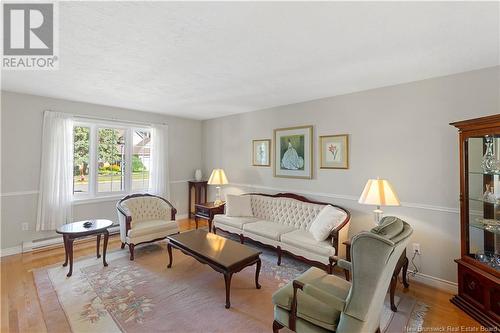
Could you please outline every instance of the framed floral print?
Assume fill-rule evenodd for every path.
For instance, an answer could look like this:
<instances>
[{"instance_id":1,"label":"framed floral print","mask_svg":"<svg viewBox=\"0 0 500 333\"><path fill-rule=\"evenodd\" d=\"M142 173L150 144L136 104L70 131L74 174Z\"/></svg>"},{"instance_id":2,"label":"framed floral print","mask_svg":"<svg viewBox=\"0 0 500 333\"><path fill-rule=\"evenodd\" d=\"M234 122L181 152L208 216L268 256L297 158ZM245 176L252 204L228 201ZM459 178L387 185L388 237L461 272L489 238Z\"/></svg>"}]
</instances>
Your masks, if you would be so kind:
<instances>
[{"instance_id":1,"label":"framed floral print","mask_svg":"<svg viewBox=\"0 0 500 333\"><path fill-rule=\"evenodd\" d=\"M340 135L319 136L320 162L320 169L349 169L349 156L348 135L344 134Z\"/></svg>"},{"instance_id":2,"label":"framed floral print","mask_svg":"<svg viewBox=\"0 0 500 333\"><path fill-rule=\"evenodd\" d=\"M268 167L272 164L270 162L271 154L270 156L271 144L271 139L263 139L259 140L253 140L252 144L253 146L253 159L252 166L264 166Z\"/></svg>"},{"instance_id":3,"label":"framed floral print","mask_svg":"<svg viewBox=\"0 0 500 333\"><path fill-rule=\"evenodd\" d=\"M313 126L299 126L301 127L282 128L274 130L274 177L294 178L311 179L313 174Z\"/></svg>"}]
</instances>

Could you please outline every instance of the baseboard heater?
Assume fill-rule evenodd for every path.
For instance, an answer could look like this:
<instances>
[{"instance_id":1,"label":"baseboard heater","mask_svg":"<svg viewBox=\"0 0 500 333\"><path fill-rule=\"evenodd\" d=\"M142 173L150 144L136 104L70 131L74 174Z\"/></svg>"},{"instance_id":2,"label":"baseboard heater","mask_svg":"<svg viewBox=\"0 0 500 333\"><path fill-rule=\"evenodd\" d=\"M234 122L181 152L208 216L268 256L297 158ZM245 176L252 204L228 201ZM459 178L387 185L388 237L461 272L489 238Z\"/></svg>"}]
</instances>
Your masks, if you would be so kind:
<instances>
[{"instance_id":1,"label":"baseboard heater","mask_svg":"<svg viewBox=\"0 0 500 333\"><path fill-rule=\"evenodd\" d=\"M62 236L58 235L53 237L36 240L29 242L23 242L22 247L22 253L37 251L41 251L62 246L63 243ZM120 226L116 225L109 228L108 229L110 235L119 234L119 227ZM86 241L91 238L95 238L95 235L90 235L90 236L75 240L75 243Z\"/></svg>"}]
</instances>

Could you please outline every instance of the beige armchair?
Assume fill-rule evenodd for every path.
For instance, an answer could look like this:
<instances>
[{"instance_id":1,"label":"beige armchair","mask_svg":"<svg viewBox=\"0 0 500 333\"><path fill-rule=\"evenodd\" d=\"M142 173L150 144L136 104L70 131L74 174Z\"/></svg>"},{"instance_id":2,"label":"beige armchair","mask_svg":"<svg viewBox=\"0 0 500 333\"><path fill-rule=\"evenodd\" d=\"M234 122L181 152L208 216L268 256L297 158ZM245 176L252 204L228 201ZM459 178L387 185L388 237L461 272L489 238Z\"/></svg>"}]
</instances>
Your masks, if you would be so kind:
<instances>
[{"instance_id":1,"label":"beige armchair","mask_svg":"<svg viewBox=\"0 0 500 333\"><path fill-rule=\"evenodd\" d=\"M408 243L413 230L407 223L395 217L385 217L380 224L369 232L360 233L353 238L351 248L351 263L340 259L336 262L341 268L351 271L352 277L352 283L313 267L293 281L279 290L273 296L274 312L273 333L285 326L296 332L336 332L340 333L373 332L379 332L380 317L385 297L397 262Z\"/></svg>"},{"instance_id":2,"label":"beige armchair","mask_svg":"<svg viewBox=\"0 0 500 333\"><path fill-rule=\"evenodd\" d=\"M169 235L180 232L175 218L176 210L169 201L161 197L149 194L134 194L125 197L118 202L116 206L120 225L121 248L123 249L127 243L130 251L130 260L134 260L134 247L140 244L152 242L164 239Z\"/></svg>"}]
</instances>

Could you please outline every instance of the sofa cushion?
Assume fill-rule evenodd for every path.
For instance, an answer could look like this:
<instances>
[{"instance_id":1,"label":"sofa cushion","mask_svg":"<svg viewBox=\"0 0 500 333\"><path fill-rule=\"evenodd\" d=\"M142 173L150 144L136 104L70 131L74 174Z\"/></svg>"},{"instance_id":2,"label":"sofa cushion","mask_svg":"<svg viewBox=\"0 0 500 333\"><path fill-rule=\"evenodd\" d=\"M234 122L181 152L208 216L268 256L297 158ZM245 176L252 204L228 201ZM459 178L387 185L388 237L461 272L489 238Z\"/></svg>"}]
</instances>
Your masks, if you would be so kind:
<instances>
[{"instance_id":1,"label":"sofa cushion","mask_svg":"<svg viewBox=\"0 0 500 333\"><path fill-rule=\"evenodd\" d=\"M128 232L127 236L131 238L152 234L160 233L166 231L178 231L178 226L176 221L154 220L148 221L142 221L138 223L132 223L131 228Z\"/></svg>"},{"instance_id":2,"label":"sofa cushion","mask_svg":"<svg viewBox=\"0 0 500 333\"><path fill-rule=\"evenodd\" d=\"M313 252L313 253L324 256L334 256L336 253L334 248L329 241L317 241L309 231L303 230L295 230L290 232L282 234L281 237L281 242L304 250Z\"/></svg>"},{"instance_id":3,"label":"sofa cushion","mask_svg":"<svg viewBox=\"0 0 500 333\"><path fill-rule=\"evenodd\" d=\"M230 217L249 217L253 216L251 204L251 197L247 195L226 195L225 214Z\"/></svg>"},{"instance_id":4,"label":"sofa cushion","mask_svg":"<svg viewBox=\"0 0 500 333\"><path fill-rule=\"evenodd\" d=\"M227 225L236 228L242 229L244 224L248 223L257 222L258 220L257 218L253 217L231 217L226 215L220 214L216 214L218 215L215 215L213 220L214 224L219 225L219 224L223 225Z\"/></svg>"},{"instance_id":5,"label":"sofa cushion","mask_svg":"<svg viewBox=\"0 0 500 333\"><path fill-rule=\"evenodd\" d=\"M334 229L338 226L346 219L347 215L345 212L330 205L326 205L316 217L311 224L309 231L317 241L323 241L327 239L333 229Z\"/></svg>"},{"instance_id":6,"label":"sofa cushion","mask_svg":"<svg viewBox=\"0 0 500 333\"><path fill-rule=\"evenodd\" d=\"M282 234L295 230L292 226L285 225L268 221L258 221L258 222L243 224L243 230L263 237L279 241Z\"/></svg>"}]
</instances>

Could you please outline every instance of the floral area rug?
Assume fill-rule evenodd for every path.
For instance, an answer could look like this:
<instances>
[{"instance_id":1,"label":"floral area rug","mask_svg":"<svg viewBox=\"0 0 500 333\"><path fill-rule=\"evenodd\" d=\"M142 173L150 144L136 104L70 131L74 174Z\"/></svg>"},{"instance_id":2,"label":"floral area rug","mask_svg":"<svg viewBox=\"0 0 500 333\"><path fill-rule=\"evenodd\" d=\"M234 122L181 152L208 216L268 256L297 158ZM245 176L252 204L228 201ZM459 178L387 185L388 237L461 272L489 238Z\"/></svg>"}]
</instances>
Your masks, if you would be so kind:
<instances>
[{"instance_id":1,"label":"floral area rug","mask_svg":"<svg viewBox=\"0 0 500 333\"><path fill-rule=\"evenodd\" d=\"M76 260L72 277L66 278L67 269L59 265L35 271L35 280L48 332L242 332L270 332L273 319L273 308L271 299L273 292L307 270L309 266L292 258L284 257L281 266L276 266L276 253L260 247L262 263L260 278L261 289L257 290L254 283L255 266L248 267L233 275L231 286L231 309L225 309L225 289L223 276L192 258L174 249L172 268L167 269L167 254L165 241L137 248L134 262L128 259L128 250L118 250L107 254L108 267L103 267L101 259L91 258ZM403 294L396 297L399 312L394 313L390 310L387 298L381 318L381 330L388 333L406 331L406 327L421 327L426 309L425 305L419 304L411 297Z\"/></svg>"}]
</instances>

